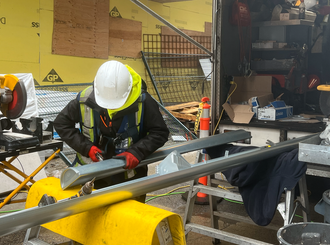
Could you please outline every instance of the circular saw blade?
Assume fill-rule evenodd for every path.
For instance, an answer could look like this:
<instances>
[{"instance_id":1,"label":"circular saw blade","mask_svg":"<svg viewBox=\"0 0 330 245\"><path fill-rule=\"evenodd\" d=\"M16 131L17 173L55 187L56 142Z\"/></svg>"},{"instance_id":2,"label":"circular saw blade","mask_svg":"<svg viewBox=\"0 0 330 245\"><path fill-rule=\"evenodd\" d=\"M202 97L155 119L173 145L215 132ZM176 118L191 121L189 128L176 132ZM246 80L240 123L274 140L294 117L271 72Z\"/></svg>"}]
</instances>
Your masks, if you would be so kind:
<instances>
[{"instance_id":1,"label":"circular saw blade","mask_svg":"<svg viewBox=\"0 0 330 245\"><path fill-rule=\"evenodd\" d=\"M11 102L8 105L8 109L6 115L7 118L14 119L18 118L22 115L25 110L27 102L27 94L25 86L23 82L19 81L16 85L12 93L13 98Z\"/></svg>"},{"instance_id":2,"label":"circular saw blade","mask_svg":"<svg viewBox=\"0 0 330 245\"><path fill-rule=\"evenodd\" d=\"M319 105L322 112L326 117L330 116L330 92L328 91L321 91L319 101Z\"/></svg>"}]
</instances>

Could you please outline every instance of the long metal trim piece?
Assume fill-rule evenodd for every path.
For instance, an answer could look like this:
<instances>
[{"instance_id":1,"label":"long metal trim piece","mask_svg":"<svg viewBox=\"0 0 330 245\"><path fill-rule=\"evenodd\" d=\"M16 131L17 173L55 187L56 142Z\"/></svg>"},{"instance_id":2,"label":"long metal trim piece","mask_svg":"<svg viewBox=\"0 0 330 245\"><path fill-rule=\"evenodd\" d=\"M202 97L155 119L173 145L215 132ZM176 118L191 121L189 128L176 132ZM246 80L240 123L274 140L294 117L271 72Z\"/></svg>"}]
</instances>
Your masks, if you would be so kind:
<instances>
[{"instance_id":1,"label":"long metal trim piece","mask_svg":"<svg viewBox=\"0 0 330 245\"><path fill-rule=\"evenodd\" d=\"M97 190L89 195L80 197L75 199L67 200L46 206L42 207L36 207L20 211L16 213L6 215L0 217L0 236L6 235L15 232L32 227L53 221L76 214L122 201L160 189L219 172L234 167L269 158L284 152L292 150L298 147L299 143L315 135L310 135L275 144L275 146L258 148L260 150L253 150L231 155L206 161L204 164L199 164L190 168L162 175L153 175L120 184Z\"/></svg>"},{"instance_id":2,"label":"long metal trim piece","mask_svg":"<svg viewBox=\"0 0 330 245\"><path fill-rule=\"evenodd\" d=\"M166 25L181 36L188 40L190 42L198 47L211 56L212 56L212 52L211 52L206 48L202 45L180 30L153 11L138 0L130 0L138 6L151 15Z\"/></svg>"},{"instance_id":3,"label":"long metal trim piece","mask_svg":"<svg viewBox=\"0 0 330 245\"><path fill-rule=\"evenodd\" d=\"M162 160L174 150L181 154L201 149L224 144L244 139L248 139L251 138L251 133L243 130L238 130L222 134L218 134L213 136L197 139L168 147L164 147L158 150L140 163L139 166L143 166L154 162ZM76 167L68 168L63 171L61 175L61 185L62 189L85 183L95 177L99 179L119 173L124 171L125 161L121 159L110 159L100 162Z\"/></svg>"}]
</instances>

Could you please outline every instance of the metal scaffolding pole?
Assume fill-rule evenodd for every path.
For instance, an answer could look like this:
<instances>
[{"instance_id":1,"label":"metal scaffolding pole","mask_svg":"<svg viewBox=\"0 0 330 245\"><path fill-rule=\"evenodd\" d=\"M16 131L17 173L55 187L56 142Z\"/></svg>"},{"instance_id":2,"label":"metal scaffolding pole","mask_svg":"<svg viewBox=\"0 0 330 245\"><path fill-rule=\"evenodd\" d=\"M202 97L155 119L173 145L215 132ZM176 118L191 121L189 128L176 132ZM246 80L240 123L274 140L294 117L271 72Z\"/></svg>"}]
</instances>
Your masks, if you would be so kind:
<instances>
[{"instance_id":1,"label":"metal scaffolding pole","mask_svg":"<svg viewBox=\"0 0 330 245\"><path fill-rule=\"evenodd\" d=\"M242 153L235 154L224 157L213 159L200 164L193 165L189 168L161 175L157 174L101 189L97 190L89 195L80 197L75 199L67 200L46 206L42 207L35 207L0 217L0 236L6 235L15 232L53 221L66 217L84 212L92 209L101 207L132 198L140 195L202 177L226 170L230 168L269 158L298 147L300 142L314 136L313 134L279 143L271 147L264 147Z\"/></svg>"}]
</instances>

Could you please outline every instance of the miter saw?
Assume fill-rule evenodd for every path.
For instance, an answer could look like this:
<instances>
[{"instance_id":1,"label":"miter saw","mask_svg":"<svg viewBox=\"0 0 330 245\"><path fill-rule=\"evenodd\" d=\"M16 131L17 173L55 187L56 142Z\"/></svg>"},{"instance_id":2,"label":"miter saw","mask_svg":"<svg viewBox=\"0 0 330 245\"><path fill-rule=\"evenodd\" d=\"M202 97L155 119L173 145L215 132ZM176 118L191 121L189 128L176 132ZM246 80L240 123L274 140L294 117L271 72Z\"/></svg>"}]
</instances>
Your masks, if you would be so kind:
<instances>
[{"instance_id":1,"label":"miter saw","mask_svg":"<svg viewBox=\"0 0 330 245\"><path fill-rule=\"evenodd\" d=\"M0 132L7 129L7 130L11 128L12 124L10 119L16 119L20 117L23 113L26 107L27 101L27 94L25 86L23 82L19 80L16 76L9 74L8 75L0 76L0 109L2 113L0 120L1 124Z\"/></svg>"},{"instance_id":2,"label":"miter saw","mask_svg":"<svg viewBox=\"0 0 330 245\"><path fill-rule=\"evenodd\" d=\"M27 103L27 94L25 86L23 82L19 80L16 76L9 74L8 75L0 76L0 109L2 114L0 114L0 149L10 152L23 150L33 146L37 146L40 144L38 137L29 135L21 134L17 134L15 131L17 127L13 127L12 119L17 119L22 115L25 110Z\"/></svg>"}]
</instances>

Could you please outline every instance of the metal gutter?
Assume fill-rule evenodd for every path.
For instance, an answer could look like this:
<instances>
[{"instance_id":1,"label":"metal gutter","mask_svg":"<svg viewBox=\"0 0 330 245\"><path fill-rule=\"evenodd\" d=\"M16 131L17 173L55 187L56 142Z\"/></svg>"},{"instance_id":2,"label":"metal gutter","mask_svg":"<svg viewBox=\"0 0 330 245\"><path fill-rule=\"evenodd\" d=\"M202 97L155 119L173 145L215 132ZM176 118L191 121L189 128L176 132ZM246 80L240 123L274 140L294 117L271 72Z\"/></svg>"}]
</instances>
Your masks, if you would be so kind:
<instances>
[{"instance_id":1,"label":"metal gutter","mask_svg":"<svg viewBox=\"0 0 330 245\"><path fill-rule=\"evenodd\" d=\"M272 157L287 151L293 150L298 147L300 142L314 136L313 134L279 143L271 147L264 147L242 153L234 154L227 157L223 157L210 160L203 163L194 165L190 168L177 171L161 175L157 174L98 190L89 195L80 197L75 199L67 200L46 206L42 207L35 207L0 217L0 236L6 235L15 232L53 221L66 217L77 214L96 208L98 208L118 202L160 189L195 179L231 168Z\"/></svg>"},{"instance_id":2,"label":"metal gutter","mask_svg":"<svg viewBox=\"0 0 330 245\"><path fill-rule=\"evenodd\" d=\"M139 164L139 166L143 166L154 162L162 160L175 150L181 154L201 149L224 144L244 139L248 139L251 138L251 133L243 130L238 130L226 133L198 139L193 140L167 147L161 148L148 157ZM63 190L69 187L85 183L95 177L99 179L119 173L124 171L125 161L121 159L109 159L97 163L80 166L76 167L68 168L63 171L61 175L61 186Z\"/></svg>"}]
</instances>

